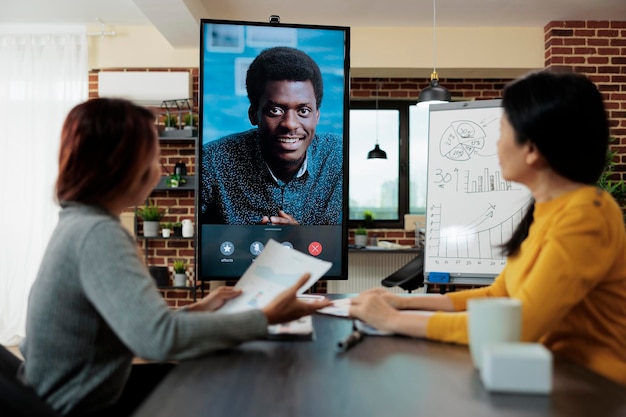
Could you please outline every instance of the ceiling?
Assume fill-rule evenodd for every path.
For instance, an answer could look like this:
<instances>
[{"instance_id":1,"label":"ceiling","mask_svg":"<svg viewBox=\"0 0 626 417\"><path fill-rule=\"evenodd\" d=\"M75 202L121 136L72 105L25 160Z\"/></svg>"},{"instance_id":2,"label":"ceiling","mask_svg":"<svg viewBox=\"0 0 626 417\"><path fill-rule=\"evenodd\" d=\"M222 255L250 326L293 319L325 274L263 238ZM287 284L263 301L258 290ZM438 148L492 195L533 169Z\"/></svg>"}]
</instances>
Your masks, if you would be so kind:
<instances>
[{"instance_id":1,"label":"ceiling","mask_svg":"<svg viewBox=\"0 0 626 417\"><path fill-rule=\"evenodd\" d=\"M267 21L270 15L279 15L282 23L312 24L356 27L381 26L406 26L431 27L433 20L433 2L428 0L320 0L305 2L295 2L291 0L1 0L0 23L53 23L102 24L105 30L114 30L115 26L140 25L153 25L175 47L192 47L198 44L199 18L250 21ZM436 4L436 26L463 27L504 27L515 26L542 27L550 21L567 20L603 20L626 21L626 0L438 0Z\"/></svg>"}]
</instances>

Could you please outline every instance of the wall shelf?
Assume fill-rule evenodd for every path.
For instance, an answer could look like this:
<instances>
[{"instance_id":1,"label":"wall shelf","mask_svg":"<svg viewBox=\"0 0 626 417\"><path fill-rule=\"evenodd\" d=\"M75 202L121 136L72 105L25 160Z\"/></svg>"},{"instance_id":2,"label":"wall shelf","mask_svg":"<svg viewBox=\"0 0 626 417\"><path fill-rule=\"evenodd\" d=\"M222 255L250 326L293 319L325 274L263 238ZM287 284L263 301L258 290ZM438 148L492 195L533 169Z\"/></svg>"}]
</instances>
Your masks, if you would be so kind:
<instances>
[{"instance_id":1,"label":"wall shelf","mask_svg":"<svg viewBox=\"0 0 626 417\"><path fill-rule=\"evenodd\" d=\"M163 236L146 237L142 235L141 236L137 236L137 239L142 240L161 240L166 241L170 240L183 241L193 241L195 237L187 237L175 236L171 235L171 236L167 238L161 237Z\"/></svg>"},{"instance_id":2,"label":"wall shelf","mask_svg":"<svg viewBox=\"0 0 626 417\"><path fill-rule=\"evenodd\" d=\"M163 141L182 142L187 141L191 142L192 141L196 141L198 138L197 134L196 136L191 136L187 137L181 136L159 136L159 140L165 142Z\"/></svg>"}]
</instances>

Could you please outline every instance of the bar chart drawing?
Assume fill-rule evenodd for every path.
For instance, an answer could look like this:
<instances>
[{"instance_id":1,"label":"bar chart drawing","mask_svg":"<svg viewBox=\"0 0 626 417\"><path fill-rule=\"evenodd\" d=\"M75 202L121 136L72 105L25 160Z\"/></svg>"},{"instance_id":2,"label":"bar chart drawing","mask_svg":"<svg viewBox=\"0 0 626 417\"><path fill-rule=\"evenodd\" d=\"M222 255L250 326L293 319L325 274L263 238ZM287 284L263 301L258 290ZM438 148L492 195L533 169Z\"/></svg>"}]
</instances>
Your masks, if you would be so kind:
<instances>
[{"instance_id":1,"label":"bar chart drawing","mask_svg":"<svg viewBox=\"0 0 626 417\"><path fill-rule=\"evenodd\" d=\"M475 175L471 174L470 170L464 170L464 188L466 193L480 193L494 191L501 191L518 190L519 186L514 186L512 182L504 179L503 178L500 170L496 170L491 173L489 168L485 167L481 174Z\"/></svg>"}]
</instances>

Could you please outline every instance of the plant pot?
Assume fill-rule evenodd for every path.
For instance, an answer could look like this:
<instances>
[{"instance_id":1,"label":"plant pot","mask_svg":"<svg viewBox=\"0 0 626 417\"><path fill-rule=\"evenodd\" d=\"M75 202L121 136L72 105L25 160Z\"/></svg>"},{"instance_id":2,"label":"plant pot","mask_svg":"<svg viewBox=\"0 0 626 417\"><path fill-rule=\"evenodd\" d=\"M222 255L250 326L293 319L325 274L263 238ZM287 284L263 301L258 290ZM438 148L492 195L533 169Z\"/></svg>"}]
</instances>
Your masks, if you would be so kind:
<instances>
[{"instance_id":1,"label":"plant pot","mask_svg":"<svg viewBox=\"0 0 626 417\"><path fill-rule=\"evenodd\" d=\"M159 228L160 224L158 221L144 221L143 224L143 233L145 237L157 237L158 235Z\"/></svg>"},{"instance_id":2,"label":"plant pot","mask_svg":"<svg viewBox=\"0 0 626 417\"><path fill-rule=\"evenodd\" d=\"M173 285L177 287L181 287L186 286L186 281L187 277L185 273L175 273L174 276L174 283Z\"/></svg>"},{"instance_id":3,"label":"plant pot","mask_svg":"<svg viewBox=\"0 0 626 417\"><path fill-rule=\"evenodd\" d=\"M176 237L182 237L182 225L180 226L174 226L172 230L173 232L173 236Z\"/></svg>"},{"instance_id":4,"label":"plant pot","mask_svg":"<svg viewBox=\"0 0 626 417\"><path fill-rule=\"evenodd\" d=\"M366 235L355 235L354 239L355 245L355 246L360 247L365 247L367 244L368 236Z\"/></svg>"},{"instance_id":5,"label":"plant pot","mask_svg":"<svg viewBox=\"0 0 626 417\"><path fill-rule=\"evenodd\" d=\"M171 230L169 229L162 229L162 237L165 238L169 238L171 233Z\"/></svg>"},{"instance_id":6,"label":"plant pot","mask_svg":"<svg viewBox=\"0 0 626 417\"><path fill-rule=\"evenodd\" d=\"M149 269L151 275L155 280L158 286L165 286L169 285L169 275L167 267L161 266L150 266Z\"/></svg>"}]
</instances>

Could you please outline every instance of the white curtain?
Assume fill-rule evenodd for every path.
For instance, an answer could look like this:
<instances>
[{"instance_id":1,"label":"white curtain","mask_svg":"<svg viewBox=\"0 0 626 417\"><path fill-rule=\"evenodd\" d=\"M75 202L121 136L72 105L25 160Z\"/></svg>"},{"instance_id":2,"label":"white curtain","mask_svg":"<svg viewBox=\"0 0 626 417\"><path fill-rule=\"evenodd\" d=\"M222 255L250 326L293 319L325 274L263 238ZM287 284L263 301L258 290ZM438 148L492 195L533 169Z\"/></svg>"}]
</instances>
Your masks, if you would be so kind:
<instances>
[{"instance_id":1,"label":"white curtain","mask_svg":"<svg viewBox=\"0 0 626 417\"><path fill-rule=\"evenodd\" d=\"M0 344L10 345L19 343L25 332L27 298L48 240L58 219L58 207L54 201L53 192L58 164L57 160L60 131L64 118L72 107L88 98L88 70L87 37L84 27L68 26L58 27L0 26L0 156L1 174L0 197Z\"/></svg>"}]
</instances>

